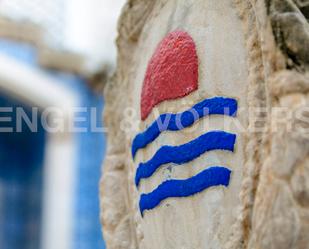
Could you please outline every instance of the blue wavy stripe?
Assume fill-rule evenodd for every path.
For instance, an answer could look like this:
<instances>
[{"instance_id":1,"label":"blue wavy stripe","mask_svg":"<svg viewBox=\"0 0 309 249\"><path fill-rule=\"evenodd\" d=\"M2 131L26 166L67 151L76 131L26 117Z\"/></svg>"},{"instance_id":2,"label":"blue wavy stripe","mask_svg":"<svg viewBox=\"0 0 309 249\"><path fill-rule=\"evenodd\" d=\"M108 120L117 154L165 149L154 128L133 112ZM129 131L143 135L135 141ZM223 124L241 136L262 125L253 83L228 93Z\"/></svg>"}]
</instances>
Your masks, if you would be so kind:
<instances>
[{"instance_id":1,"label":"blue wavy stripe","mask_svg":"<svg viewBox=\"0 0 309 249\"><path fill-rule=\"evenodd\" d=\"M236 139L236 135L234 134L222 131L212 131L206 133L195 139L185 144L178 146L162 146L148 162L140 163L137 169L135 177L135 183L137 187L141 179L151 177L161 165L169 163L174 163L180 165L188 162L198 157L208 151L215 150L227 150L233 152Z\"/></svg>"},{"instance_id":2,"label":"blue wavy stripe","mask_svg":"<svg viewBox=\"0 0 309 249\"><path fill-rule=\"evenodd\" d=\"M134 158L138 150L143 148L153 141L159 136L161 132L168 130L171 131L175 131L183 129L190 126L197 120L205 116L210 115L222 115L235 116L237 111L238 106L236 100L232 98L220 97L213 97L215 98L206 99L198 103L188 110L181 113L175 114L168 113L160 115L158 119L151 124L145 131L137 135L134 139L132 145L132 154L133 158Z\"/></svg>"},{"instance_id":3,"label":"blue wavy stripe","mask_svg":"<svg viewBox=\"0 0 309 249\"><path fill-rule=\"evenodd\" d=\"M149 210L153 209L159 205L162 201L168 198L175 197L186 197L191 196L200 192L210 187L217 186L221 185L227 187L229 184L231 171L227 168L218 166L214 166L207 169L198 174L197 175L185 180L168 180L159 185L155 190L150 193L146 194L142 194L139 203L140 211L143 216L145 210Z\"/></svg>"}]
</instances>

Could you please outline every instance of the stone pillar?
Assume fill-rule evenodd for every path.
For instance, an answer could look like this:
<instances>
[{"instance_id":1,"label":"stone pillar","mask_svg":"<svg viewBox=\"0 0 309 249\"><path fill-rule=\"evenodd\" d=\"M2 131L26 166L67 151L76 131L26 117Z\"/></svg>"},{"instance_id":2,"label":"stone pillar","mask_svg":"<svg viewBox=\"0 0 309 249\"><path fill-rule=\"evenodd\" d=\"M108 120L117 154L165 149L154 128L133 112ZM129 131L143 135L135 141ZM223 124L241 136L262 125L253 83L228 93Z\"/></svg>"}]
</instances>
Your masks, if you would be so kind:
<instances>
[{"instance_id":1,"label":"stone pillar","mask_svg":"<svg viewBox=\"0 0 309 249\"><path fill-rule=\"evenodd\" d=\"M309 248L309 164L308 160L309 144L308 90L309 36L308 12L309 2L305 0L156 0L129 0L123 10L118 27L118 58L117 71L105 88L105 124L108 129L108 148L100 187L101 193L101 218L104 236L108 249L196 249L281 248Z\"/></svg>"}]
</instances>

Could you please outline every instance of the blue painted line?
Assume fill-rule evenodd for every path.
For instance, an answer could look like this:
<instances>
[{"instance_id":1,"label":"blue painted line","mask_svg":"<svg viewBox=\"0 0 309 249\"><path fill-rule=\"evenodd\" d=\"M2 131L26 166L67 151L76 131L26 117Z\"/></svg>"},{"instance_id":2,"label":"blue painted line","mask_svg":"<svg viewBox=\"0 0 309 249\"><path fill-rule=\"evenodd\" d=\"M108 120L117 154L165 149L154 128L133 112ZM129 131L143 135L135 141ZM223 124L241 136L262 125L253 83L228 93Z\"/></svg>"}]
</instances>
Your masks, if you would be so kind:
<instances>
[{"instance_id":1,"label":"blue painted line","mask_svg":"<svg viewBox=\"0 0 309 249\"><path fill-rule=\"evenodd\" d=\"M234 134L222 131L212 131L206 133L195 139L185 144L177 146L162 146L148 162L140 163L137 169L135 177L135 183L137 187L143 178L147 178L153 175L156 170L164 164L170 163L174 163L180 165L188 162L193 160L208 151L217 150L225 150L233 152L236 139L236 135Z\"/></svg>"},{"instance_id":2,"label":"blue painted line","mask_svg":"<svg viewBox=\"0 0 309 249\"><path fill-rule=\"evenodd\" d=\"M139 203L140 211L143 216L145 210L149 210L153 209L159 205L162 201L168 198L175 197L186 197L191 196L200 192L210 187L217 186L223 186L227 187L229 185L230 179L231 170L224 167L215 166L207 169L198 174L197 175L185 180L168 180L159 185L155 190L150 193L146 194L142 194Z\"/></svg>"},{"instance_id":3,"label":"blue painted line","mask_svg":"<svg viewBox=\"0 0 309 249\"><path fill-rule=\"evenodd\" d=\"M153 141L159 136L161 132L166 131L175 131L180 130L186 128L190 126L196 121L201 118L205 116L212 115L219 115L236 116L238 105L236 100L232 98L220 97L213 97L215 98L206 99L193 106L193 107L181 113L174 114L170 113L160 115L158 119L151 124L145 131L137 135L134 139L132 145L132 154L133 158L134 158L138 150L143 148Z\"/></svg>"}]
</instances>

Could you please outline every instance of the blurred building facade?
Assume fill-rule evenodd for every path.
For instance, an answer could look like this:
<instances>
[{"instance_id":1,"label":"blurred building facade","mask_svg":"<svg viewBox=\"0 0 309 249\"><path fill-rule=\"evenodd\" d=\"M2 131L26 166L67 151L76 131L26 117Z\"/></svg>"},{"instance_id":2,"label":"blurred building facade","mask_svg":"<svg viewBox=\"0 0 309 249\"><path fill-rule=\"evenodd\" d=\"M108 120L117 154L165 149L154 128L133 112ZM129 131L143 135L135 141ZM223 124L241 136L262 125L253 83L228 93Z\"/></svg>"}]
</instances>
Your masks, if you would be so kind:
<instances>
[{"instance_id":1,"label":"blurred building facade","mask_svg":"<svg viewBox=\"0 0 309 249\"><path fill-rule=\"evenodd\" d=\"M99 212L98 187L105 145L101 112L103 108L102 83L107 72L89 69L85 56L70 51L63 46L64 33L63 29L65 6L64 1L59 0L29 1L1 1L0 8L0 148L0 248L5 249L71 249L88 249L105 248L99 220ZM59 132L50 132L42 127L42 117L50 107L60 108L65 114L64 121L77 129L73 131L68 128ZM25 122L20 132L16 127L17 108L22 108L32 121L36 119L38 125L34 133ZM57 115L50 115L48 122L57 122ZM13 132L7 132L6 128L13 126ZM37 116L33 117L33 111L38 108Z\"/></svg>"},{"instance_id":2,"label":"blurred building facade","mask_svg":"<svg viewBox=\"0 0 309 249\"><path fill-rule=\"evenodd\" d=\"M2 17L8 18L17 22L30 22L34 24L39 25L44 31L44 39L48 44L48 46L58 47L62 46L64 40L65 32L65 25L66 1L60 0L42 0L44 1L36 0L3 0L0 4L0 13Z\"/></svg>"},{"instance_id":3,"label":"blurred building facade","mask_svg":"<svg viewBox=\"0 0 309 249\"><path fill-rule=\"evenodd\" d=\"M43 168L44 154L46 139L44 129L40 125L37 132L33 133L28 130L17 133L9 133L2 131L0 134L0 211L0 244L1 248L39 248L42 207ZM8 108L24 106L27 113L30 114L30 110L24 104L12 99L6 95L1 94L0 99L0 104L1 108ZM12 122L16 124L16 115L5 115L1 112L1 117L12 117ZM6 125L1 121L1 130Z\"/></svg>"}]
</instances>

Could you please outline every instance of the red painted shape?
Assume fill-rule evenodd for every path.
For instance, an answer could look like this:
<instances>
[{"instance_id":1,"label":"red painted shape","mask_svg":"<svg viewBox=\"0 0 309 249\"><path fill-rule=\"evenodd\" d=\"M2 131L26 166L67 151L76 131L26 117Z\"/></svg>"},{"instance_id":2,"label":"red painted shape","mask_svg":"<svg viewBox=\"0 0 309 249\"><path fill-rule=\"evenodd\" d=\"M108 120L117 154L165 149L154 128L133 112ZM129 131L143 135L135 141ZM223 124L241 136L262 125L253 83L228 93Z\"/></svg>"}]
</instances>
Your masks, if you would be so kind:
<instances>
[{"instance_id":1,"label":"red painted shape","mask_svg":"<svg viewBox=\"0 0 309 249\"><path fill-rule=\"evenodd\" d=\"M183 97L194 91L198 88L198 59L195 44L192 38L187 32L179 31L175 31L168 34L159 44L149 62L143 84L141 96L141 119L145 120L155 106L163 101Z\"/></svg>"}]
</instances>

